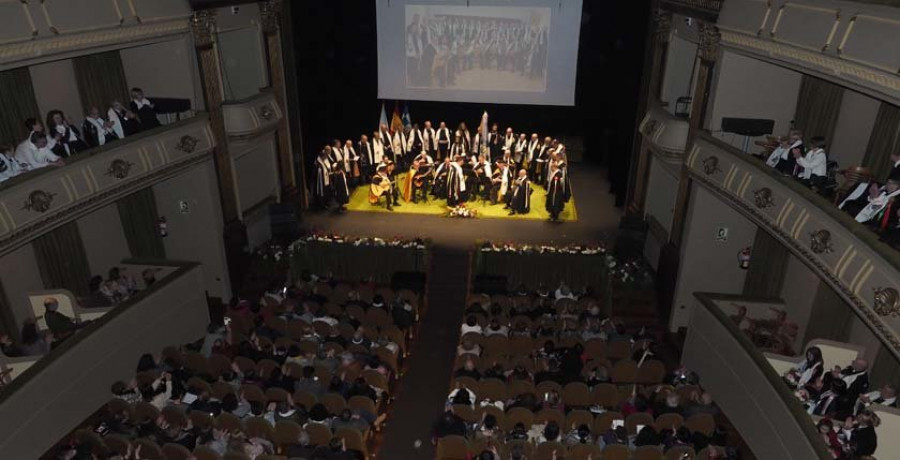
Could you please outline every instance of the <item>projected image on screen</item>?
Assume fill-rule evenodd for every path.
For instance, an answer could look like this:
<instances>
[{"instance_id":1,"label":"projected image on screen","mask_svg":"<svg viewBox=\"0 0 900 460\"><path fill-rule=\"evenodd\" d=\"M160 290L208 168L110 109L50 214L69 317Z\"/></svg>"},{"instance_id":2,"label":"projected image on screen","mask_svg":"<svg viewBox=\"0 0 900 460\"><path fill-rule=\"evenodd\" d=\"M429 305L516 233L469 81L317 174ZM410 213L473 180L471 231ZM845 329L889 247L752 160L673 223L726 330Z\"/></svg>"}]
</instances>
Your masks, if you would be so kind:
<instances>
[{"instance_id":1,"label":"projected image on screen","mask_svg":"<svg viewBox=\"0 0 900 460\"><path fill-rule=\"evenodd\" d=\"M408 87L485 91L509 91L542 92L546 91L549 41L550 8L483 7L406 5L405 15L406 35L406 83Z\"/></svg>"}]
</instances>

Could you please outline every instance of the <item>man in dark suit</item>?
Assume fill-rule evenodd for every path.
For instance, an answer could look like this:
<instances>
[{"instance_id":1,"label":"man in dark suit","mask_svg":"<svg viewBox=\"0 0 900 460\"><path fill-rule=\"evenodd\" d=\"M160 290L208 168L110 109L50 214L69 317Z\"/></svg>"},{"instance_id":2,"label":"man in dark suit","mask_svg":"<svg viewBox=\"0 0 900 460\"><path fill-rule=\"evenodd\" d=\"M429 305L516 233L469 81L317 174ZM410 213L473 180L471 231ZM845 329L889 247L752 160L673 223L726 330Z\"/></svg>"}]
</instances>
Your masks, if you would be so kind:
<instances>
[{"instance_id":1,"label":"man in dark suit","mask_svg":"<svg viewBox=\"0 0 900 460\"><path fill-rule=\"evenodd\" d=\"M864 359L858 358L851 363L848 367L841 369L836 366L834 370L823 377L824 386L827 387L834 380L838 379L843 380L847 388L847 394L850 399L855 402L860 395L868 392L869 386L868 362Z\"/></svg>"}]
</instances>

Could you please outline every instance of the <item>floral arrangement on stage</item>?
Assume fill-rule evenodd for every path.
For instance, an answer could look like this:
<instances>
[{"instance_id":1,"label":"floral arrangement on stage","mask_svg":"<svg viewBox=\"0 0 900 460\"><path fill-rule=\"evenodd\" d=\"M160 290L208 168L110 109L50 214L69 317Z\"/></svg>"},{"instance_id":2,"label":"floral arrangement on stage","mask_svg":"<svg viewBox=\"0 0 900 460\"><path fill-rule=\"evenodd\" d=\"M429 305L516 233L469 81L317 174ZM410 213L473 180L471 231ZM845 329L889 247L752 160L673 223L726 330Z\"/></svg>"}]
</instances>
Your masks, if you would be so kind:
<instances>
[{"instance_id":1,"label":"floral arrangement on stage","mask_svg":"<svg viewBox=\"0 0 900 460\"><path fill-rule=\"evenodd\" d=\"M489 241L481 241L477 243L479 248L482 252L502 252L524 254L530 253L545 254L569 254L592 255L600 255L608 253L604 243L584 244L556 245L539 244L539 245L518 244L514 243L496 243Z\"/></svg>"},{"instance_id":2,"label":"floral arrangement on stage","mask_svg":"<svg viewBox=\"0 0 900 460\"><path fill-rule=\"evenodd\" d=\"M455 207L448 207L449 217L470 218L477 217L478 212L477 210L468 208L465 204L461 204Z\"/></svg>"},{"instance_id":3,"label":"floral arrangement on stage","mask_svg":"<svg viewBox=\"0 0 900 460\"><path fill-rule=\"evenodd\" d=\"M303 246L310 242L316 242L351 245L358 247L362 246L381 247L395 247L425 249L427 241L421 238L408 239L397 236L391 238L385 239L377 237L353 237L339 234L313 231L312 233L302 237L291 244L289 248L290 252L295 252L301 246Z\"/></svg>"}]
</instances>

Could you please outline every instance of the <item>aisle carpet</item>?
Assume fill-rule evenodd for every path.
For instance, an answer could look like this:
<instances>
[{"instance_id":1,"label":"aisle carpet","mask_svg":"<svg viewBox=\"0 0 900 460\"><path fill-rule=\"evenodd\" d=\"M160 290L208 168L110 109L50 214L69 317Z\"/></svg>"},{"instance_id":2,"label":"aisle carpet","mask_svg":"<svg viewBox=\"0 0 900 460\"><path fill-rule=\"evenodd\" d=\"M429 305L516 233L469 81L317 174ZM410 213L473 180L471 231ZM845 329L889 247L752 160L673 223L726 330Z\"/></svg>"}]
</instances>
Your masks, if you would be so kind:
<instances>
[{"instance_id":1,"label":"aisle carpet","mask_svg":"<svg viewBox=\"0 0 900 460\"><path fill-rule=\"evenodd\" d=\"M467 207L478 211L478 218L496 218L530 220L546 220L550 218L545 206L546 193L543 187L532 184L533 192L531 196L531 209L529 214L508 216L508 210L503 209L504 204L491 205L489 201L483 203L481 200L473 201L466 203ZM406 202L400 199L401 206L394 207L394 213L432 215L442 216L448 214L446 200L429 198L429 201L416 203ZM379 205L371 205L368 201L368 185L357 187L351 194L350 201L347 205L347 209L351 211L380 212L387 212L382 199ZM574 195L565 206L560 216L560 221L577 221L577 214ZM406 180L406 173L397 176L396 180L398 184L404 184Z\"/></svg>"}]
</instances>

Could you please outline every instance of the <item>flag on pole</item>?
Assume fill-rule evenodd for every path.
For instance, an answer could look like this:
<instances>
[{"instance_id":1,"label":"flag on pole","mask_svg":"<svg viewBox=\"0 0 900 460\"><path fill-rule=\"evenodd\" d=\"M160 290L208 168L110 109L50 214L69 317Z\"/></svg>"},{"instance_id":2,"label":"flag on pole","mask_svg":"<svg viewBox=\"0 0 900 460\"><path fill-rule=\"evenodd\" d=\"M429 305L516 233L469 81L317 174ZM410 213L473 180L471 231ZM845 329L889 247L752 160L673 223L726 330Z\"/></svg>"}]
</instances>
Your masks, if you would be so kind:
<instances>
[{"instance_id":1,"label":"flag on pole","mask_svg":"<svg viewBox=\"0 0 900 460\"><path fill-rule=\"evenodd\" d=\"M488 112L484 111L481 122L481 142L483 146L488 146Z\"/></svg>"},{"instance_id":2,"label":"flag on pole","mask_svg":"<svg viewBox=\"0 0 900 460\"><path fill-rule=\"evenodd\" d=\"M382 103L380 118L379 123L378 129L379 131L382 125L387 126L388 124L388 120L386 114L384 103Z\"/></svg>"},{"instance_id":3,"label":"flag on pole","mask_svg":"<svg viewBox=\"0 0 900 460\"><path fill-rule=\"evenodd\" d=\"M404 128L410 128L411 126L411 119L409 114L408 105L404 103L404 108L402 117L402 121L404 126Z\"/></svg>"},{"instance_id":4,"label":"flag on pole","mask_svg":"<svg viewBox=\"0 0 900 460\"><path fill-rule=\"evenodd\" d=\"M398 132L403 130L404 126L401 117L399 106L399 102L396 102L393 113L390 127L392 132Z\"/></svg>"}]
</instances>

